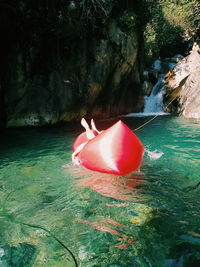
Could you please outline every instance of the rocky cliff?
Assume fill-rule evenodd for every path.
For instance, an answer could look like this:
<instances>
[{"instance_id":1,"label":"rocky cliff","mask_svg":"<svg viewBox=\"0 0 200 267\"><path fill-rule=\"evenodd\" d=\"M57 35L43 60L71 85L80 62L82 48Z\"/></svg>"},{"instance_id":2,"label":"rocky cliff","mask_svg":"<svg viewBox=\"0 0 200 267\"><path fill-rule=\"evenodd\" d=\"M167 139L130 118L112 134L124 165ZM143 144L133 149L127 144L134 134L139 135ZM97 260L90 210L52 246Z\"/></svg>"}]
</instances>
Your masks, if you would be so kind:
<instances>
[{"instance_id":1,"label":"rocky cliff","mask_svg":"<svg viewBox=\"0 0 200 267\"><path fill-rule=\"evenodd\" d=\"M130 1L123 5L120 11L114 4L109 9L103 22L99 23L97 29L88 25L86 20L81 20L83 13L76 13L75 1L67 1L71 6L67 5L66 14L62 12L54 15L53 11L58 12L59 10L50 6L51 0L45 6L39 3L29 6L22 0L19 6L13 7L6 4L1 6L2 13L0 31L3 37L0 49L3 60L0 67L1 90L0 94L2 121L9 126L36 125L52 124L61 121L79 120L82 116L90 116L103 118L129 112L140 111L143 104L140 87L140 74L142 66L143 41L138 24L132 25L132 31L127 26L127 19L131 20L133 16L126 12L127 5L131 6ZM51 19L56 17L56 20ZM80 14L80 21L78 15Z\"/></svg>"},{"instance_id":2,"label":"rocky cliff","mask_svg":"<svg viewBox=\"0 0 200 267\"><path fill-rule=\"evenodd\" d=\"M195 44L194 45L188 56L179 61L175 68L169 71L166 76L166 83L167 87L166 91L165 100L168 102L172 101L172 105L169 105L167 111L177 112L179 114L187 118L200 119L200 53L199 45Z\"/></svg>"}]
</instances>

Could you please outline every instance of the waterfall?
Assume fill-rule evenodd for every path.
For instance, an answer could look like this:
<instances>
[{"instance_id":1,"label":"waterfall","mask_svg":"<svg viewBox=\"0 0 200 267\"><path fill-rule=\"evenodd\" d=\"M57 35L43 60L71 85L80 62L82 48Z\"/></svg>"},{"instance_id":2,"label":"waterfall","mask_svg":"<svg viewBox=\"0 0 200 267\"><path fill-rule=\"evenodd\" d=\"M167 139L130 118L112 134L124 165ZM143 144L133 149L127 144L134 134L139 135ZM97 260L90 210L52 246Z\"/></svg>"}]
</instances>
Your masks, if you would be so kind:
<instances>
[{"instance_id":1,"label":"waterfall","mask_svg":"<svg viewBox=\"0 0 200 267\"><path fill-rule=\"evenodd\" d=\"M145 100L144 109L143 113L145 114L149 114L149 115L157 113L163 113L163 94L164 90L163 90L165 86L164 85L164 76L165 75L161 74L157 82L152 89L150 96L145 96Z\"/></svg>"},{"instance_id":2,"label":"waterfall","mask_svg":"<svg viewBox=\"0 0 200 267\"><path fill-rule=\"evenodd\" d=\"M168 113L163 112L163 97L165 85L164 84L164 74L160 74L157 82L153 87L150 95L149 96L145 96L144 103L144 108L143 112L139 113L131 113L124 116L128 117L141 117L146 116L163 115L167 115Z\"/></svg>"},{"instance_id":3,"label":"waterfall","mask_svg":"<svg viewBox=\"0 0 200 267\"><path fill-rule=\"evenodd\" d=\"M164 73L166 73L171 69L175 67L176 63L167 61L166 62L162 62L162 61L158 59L159 60L155 60L152 66L151 71L156 71L159 76L157 82L153 87L149 96L146 95L144 99L144 108L143 112L139 113L130 113L123 116L130 117L138 117L147 116L162 115L166 115L170 114L163 111L163 98L165 86L164 79L165 75ZM148 75L147 73L146 78L148 81ZM163 74L160 74L158 73L162 73ZM178 54L177 57L178 59Z\"/></svg>"},{"instance_id":4,"label":"waterfall","mask_svg":"<svg viewBox=\"0 0 200 267\"><path fill-rule=\"evenodd\" d=\"M143 113L144 116L151 115L158 115L156 114L164 115L169 114L164 112L163 111L163 97L165 86L164 80L165 74L160 74L157 82L153 87L150 96L145 96L144 110ZM163 73L165 73L171 69L175 67L176 63L172 62L167 62L165 65L165 70L162 71L162 62L159 60L155 60L153 64L153 70L156 71Z\"/></svg>"}]
</instances>

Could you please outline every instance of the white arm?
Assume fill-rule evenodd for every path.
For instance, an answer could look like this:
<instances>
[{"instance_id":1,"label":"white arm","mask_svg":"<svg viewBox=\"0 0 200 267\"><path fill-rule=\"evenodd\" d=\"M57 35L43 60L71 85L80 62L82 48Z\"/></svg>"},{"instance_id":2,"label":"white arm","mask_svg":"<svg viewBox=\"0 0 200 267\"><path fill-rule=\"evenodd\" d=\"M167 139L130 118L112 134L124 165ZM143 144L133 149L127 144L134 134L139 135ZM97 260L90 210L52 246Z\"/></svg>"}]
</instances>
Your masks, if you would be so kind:
<instances>
[{"instance_id":1,"label":"white arm","mask_svg":"<svg viewBox=\"0 0 200 267\"><path fill-rule=\"evenodd\" d=\"M88 142L83 142L85 143L80 144L72 154L72 159L73 163L77 164L76 163L77 161L75 159L78 154L84 147L87 143Z\"/></svg>"}]
</instances>

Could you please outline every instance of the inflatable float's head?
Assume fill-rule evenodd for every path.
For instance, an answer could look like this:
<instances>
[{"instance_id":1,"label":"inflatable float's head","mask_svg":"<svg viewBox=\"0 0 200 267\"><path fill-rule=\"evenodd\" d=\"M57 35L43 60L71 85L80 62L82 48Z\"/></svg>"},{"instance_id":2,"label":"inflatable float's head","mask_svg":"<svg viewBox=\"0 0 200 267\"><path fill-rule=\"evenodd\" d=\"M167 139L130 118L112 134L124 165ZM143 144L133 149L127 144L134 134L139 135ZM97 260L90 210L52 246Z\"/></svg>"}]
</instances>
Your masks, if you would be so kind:
<instances>
[{"instance_id":1,"label":"inflatable float's head","mask_svg":"<svg viewBox=\"0 0 200 267\"><path fill-rule=\"evenodd\" d=\"M137 136L120 120L111 127L101 133L90 140L87 139L87 143L78 155L81 165L89 169L100 172L105 173L109 173L119 175L125 175L133 171L137 170L140 166L143 157L144 151L143 145ZM77 144L81 144L81 142L86 140L83 132L75 141L73 145L73 149L77 148Z\"/></svg>"}]
</instances>

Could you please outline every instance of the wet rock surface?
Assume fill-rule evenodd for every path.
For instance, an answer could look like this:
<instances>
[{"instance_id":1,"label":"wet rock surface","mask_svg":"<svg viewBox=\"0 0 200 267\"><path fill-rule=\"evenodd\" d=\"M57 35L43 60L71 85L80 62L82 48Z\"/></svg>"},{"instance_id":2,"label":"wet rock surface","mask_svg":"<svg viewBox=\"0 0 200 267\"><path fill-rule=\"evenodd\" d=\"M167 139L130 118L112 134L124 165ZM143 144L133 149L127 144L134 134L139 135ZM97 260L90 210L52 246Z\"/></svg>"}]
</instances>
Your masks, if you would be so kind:
<instances>
[{"instance_id":1,"label":"wet rock surface","mask_svg":"<svg viewBox=\"0 0 200 267\"><path fill-rule=\"evenodd\" d=\"M4 120L4 125L11 126L17 126L53 124L62 121L78 120L83 116L89 116L105 118L125 113L142 110L143 99L141 95L140 72L142 61L142 35L137 25L132 32L126 30L120 23L120 13L115 11L115 15L109 13L104 24L95 30L90 29L75 20L76 24L72 24L71 20L75 15L67 16L64 24L55 29L56 25L49 25L42 24L39 28L40 21L44 18L37 12L32 14L31 21L24 13L24 22L18 19L22 14L18 17L5 7L4 15L8 22L13 23L9 28L2 25L0 31L7 33L8 39L4 38L0 48L3 59L1 70L0 91L0 102L4 101L5 107L1 106L0 110ZM18 31L14 26L21 22L22 32ZM26 19L28 23L36 20L37 24L25 26ZM5 12L10 12L8 20ZM30 34L29 26L34 27ZM52 27L52 30L46 29L47 26Z\"/></svg>"}]
</instances>

